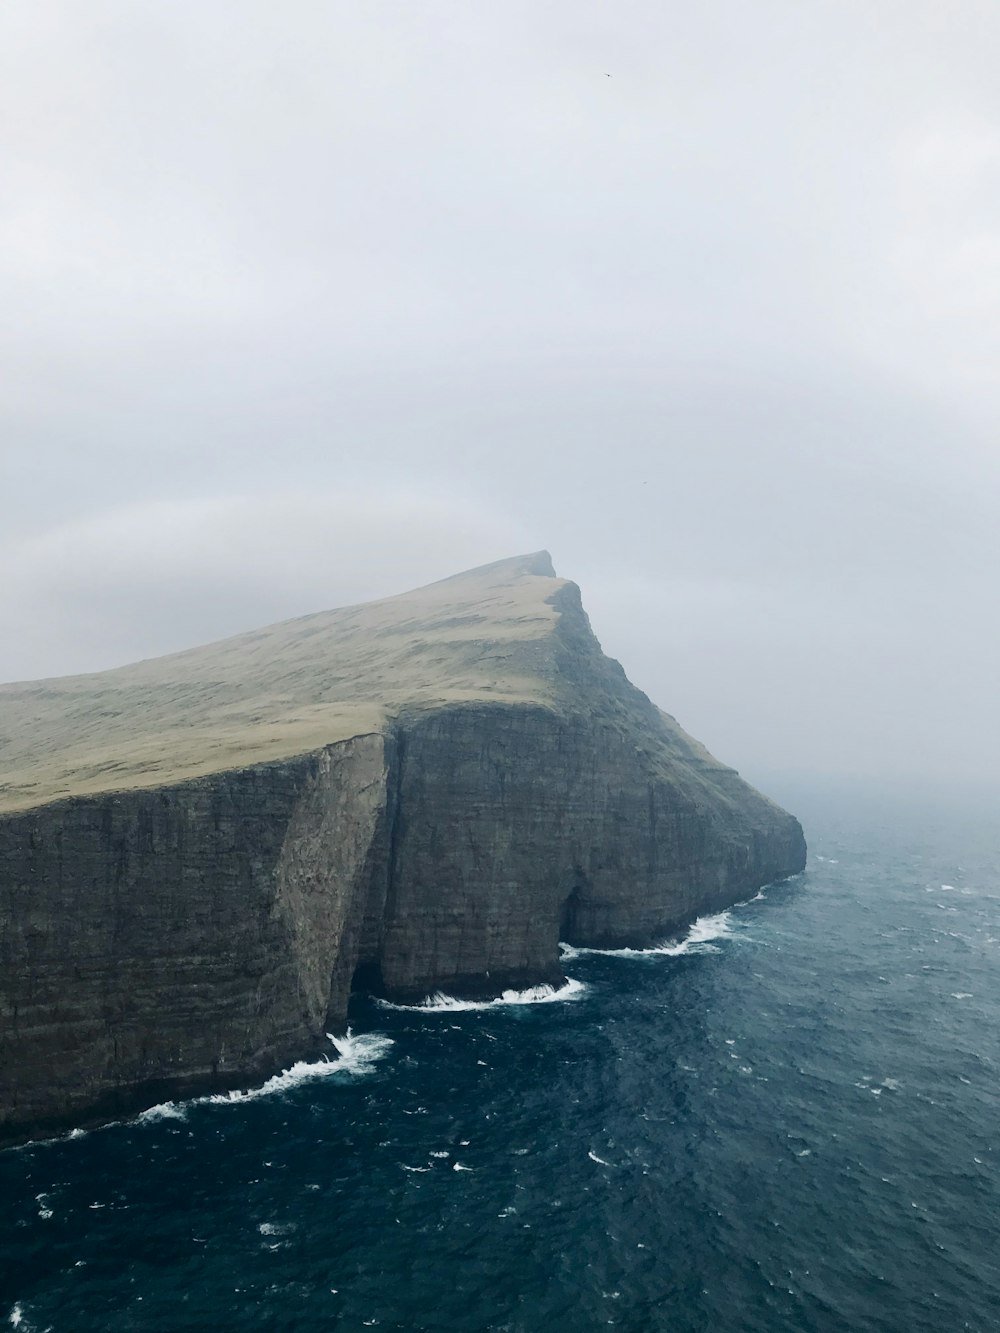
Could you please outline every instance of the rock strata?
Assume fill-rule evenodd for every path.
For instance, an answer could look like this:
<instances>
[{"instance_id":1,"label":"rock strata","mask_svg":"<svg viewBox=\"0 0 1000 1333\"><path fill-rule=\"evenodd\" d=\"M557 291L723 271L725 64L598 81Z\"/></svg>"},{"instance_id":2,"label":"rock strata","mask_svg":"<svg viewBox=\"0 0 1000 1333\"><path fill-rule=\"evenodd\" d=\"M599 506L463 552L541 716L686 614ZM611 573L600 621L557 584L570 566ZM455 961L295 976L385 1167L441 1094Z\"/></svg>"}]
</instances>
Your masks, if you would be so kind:
<instances>
[{"instance_id":1,"label":"rock strata","mask_svg":"<svg viewBox=\"0 0 1000 1333\"><path fill-rule=\"evenodd\" d=\"M598 947L647 944L804 867L805 844L799 823L741 780L652 704L599 649L573 584L556 578L545 553L500 563L385 602L309 617L197 650L97 675L0 687L0 1140L106 1118L171 1097L248 1084L323 1048L325 1031L344 1025L353 980L404 1001L437 989L480 996L562 978L557 941Z\"/></svg>"}]
</instances>

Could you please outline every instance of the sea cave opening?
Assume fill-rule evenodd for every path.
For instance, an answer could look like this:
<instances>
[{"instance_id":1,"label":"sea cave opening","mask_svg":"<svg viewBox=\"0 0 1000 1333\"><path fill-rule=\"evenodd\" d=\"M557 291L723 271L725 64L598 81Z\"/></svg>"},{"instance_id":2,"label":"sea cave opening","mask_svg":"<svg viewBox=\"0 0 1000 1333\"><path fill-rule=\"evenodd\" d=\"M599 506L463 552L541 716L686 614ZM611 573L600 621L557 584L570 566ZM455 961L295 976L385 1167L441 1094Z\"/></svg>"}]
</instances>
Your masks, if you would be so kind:
<instances>
[{"instance_id":1,"label":"sea cave opening","mask_svg":"<svg viewBox=\"0 0 1000 1333\"><path fill-rule=\"evenodd\" d=\"M577 944L577 934L582 905L581 901L583 889L581 885L577 882L563 901L560 919L559 934L560 941L570 944Z\"/></svg>"},{"instance_id":2,"label":"sea cave opening","mask_svg":"<svg viewBox=\"0 0 1000 1333\"><path fill-rule=\"evenodd\" d=\"M356 967L352 976L350 990L351 994L358 993L366 994L378 997L385 997L386 991L379 958L362 959Z\"/></svg>"}]
</instances>

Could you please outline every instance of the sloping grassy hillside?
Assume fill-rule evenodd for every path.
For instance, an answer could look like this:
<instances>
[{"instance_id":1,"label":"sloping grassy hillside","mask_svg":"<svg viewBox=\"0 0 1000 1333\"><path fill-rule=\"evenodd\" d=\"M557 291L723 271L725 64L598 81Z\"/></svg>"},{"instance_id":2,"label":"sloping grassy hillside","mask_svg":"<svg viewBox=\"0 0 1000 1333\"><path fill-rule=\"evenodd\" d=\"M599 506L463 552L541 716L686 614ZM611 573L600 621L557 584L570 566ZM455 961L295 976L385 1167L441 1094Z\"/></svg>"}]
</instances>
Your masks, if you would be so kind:
<instances>
[{"instance_id":1,"label":"sloping grassy hillside","mask_svg":"<svg viewBox=\"0 0 1000 1333\"><path fill-rule=\"evenodd\" d=\"M559 614L548 601L566 582L556 578L546 552L498 562L393 598L302 617L199 648L99 673L0 686L0 810L15 810L79 794L155 786L224 769L288 757L379 728L398 710L474 700L555 702L552 631Z\"/></svg>"}]
</instances>

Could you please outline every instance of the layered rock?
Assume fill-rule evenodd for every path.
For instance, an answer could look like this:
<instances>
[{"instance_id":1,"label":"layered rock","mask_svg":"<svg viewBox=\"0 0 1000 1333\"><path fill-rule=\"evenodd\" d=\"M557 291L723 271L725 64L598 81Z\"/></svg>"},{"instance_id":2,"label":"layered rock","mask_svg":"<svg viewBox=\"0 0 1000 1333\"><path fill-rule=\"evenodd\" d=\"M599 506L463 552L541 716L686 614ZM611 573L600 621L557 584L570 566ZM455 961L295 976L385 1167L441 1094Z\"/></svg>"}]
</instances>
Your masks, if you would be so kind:
<instances>
[{"instance_id":1,"label":"layered rock","mask_svg":"<svg viewBox=\"0 0 1000 1333\"><path fill-rule=\"evenodd\" d=\"M325 1030L344 1023L353 977L403 1000L440 988L479 995L561 978L557 941L596 946L648 943L802 868L806 852L800 826L705 751L630 683L593 638L575 585L556 579L545 555L507 561L386 602L310 617L198 650L89 677L0 687L0 801L0 980L0 1135L10 1137L105 1116L184 1093L247 1083L321 1047Z\"/></svg>"}]
</instances>

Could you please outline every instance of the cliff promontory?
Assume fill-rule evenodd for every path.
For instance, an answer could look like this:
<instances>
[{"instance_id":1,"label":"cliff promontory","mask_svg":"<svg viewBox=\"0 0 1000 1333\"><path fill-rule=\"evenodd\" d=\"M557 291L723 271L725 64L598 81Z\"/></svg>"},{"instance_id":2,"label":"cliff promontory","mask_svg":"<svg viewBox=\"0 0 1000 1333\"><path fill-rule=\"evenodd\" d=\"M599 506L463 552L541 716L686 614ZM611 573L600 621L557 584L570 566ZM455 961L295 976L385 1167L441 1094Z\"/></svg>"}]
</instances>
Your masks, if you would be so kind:
<instances>
[{"instance_id":1,"label":"cliff promontory","mask_svg":"<svg viewBox=\"0 0 1000 1333\"><path fill-rule=\"evenodd\" d=\"M98 674L0 686L0 1140L107 1116L172 1096L251 1082L320 1049L325 1031L344 1022L352 981L404 1000L438 989L483 994L561 978L557 941L594 946L648 943L803 867L806 849L799 824L721 764L633 686L594 639L575 584L557 578L545 553L502 562L387 600L301 618L198 649Z\"/></svg>"}]
</instances>

